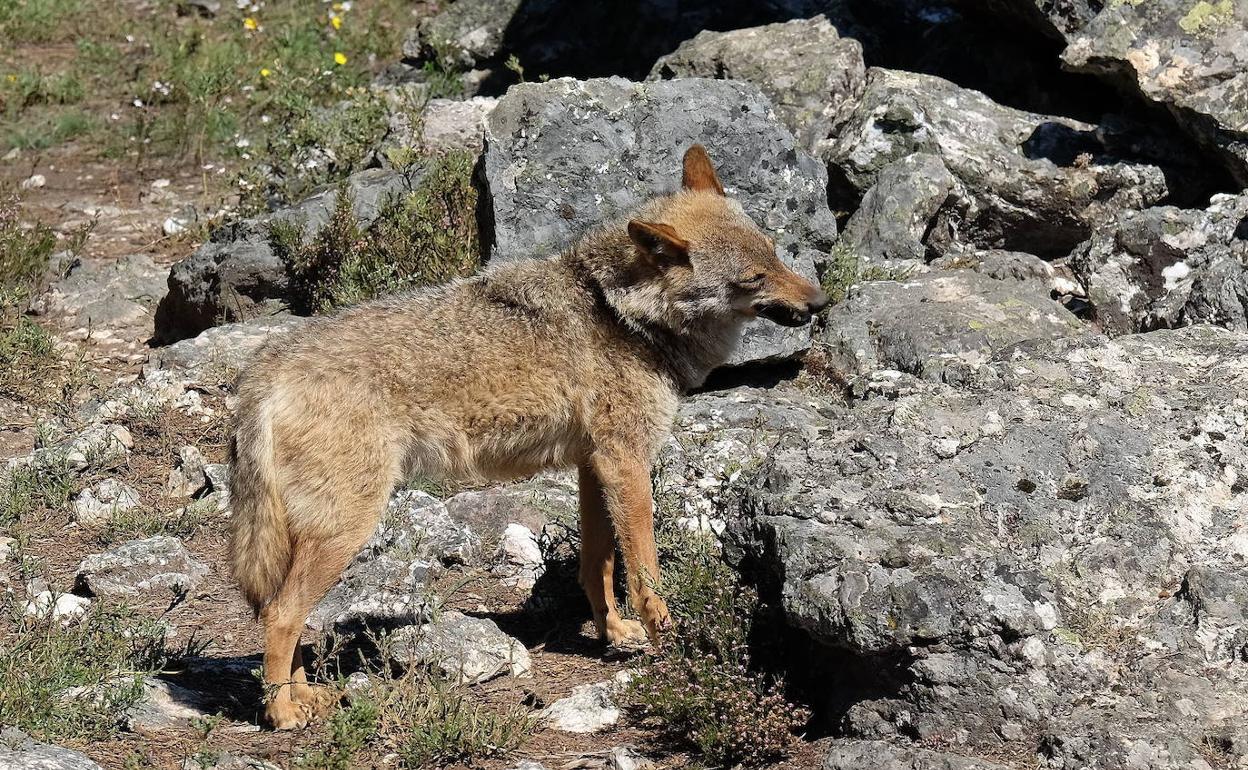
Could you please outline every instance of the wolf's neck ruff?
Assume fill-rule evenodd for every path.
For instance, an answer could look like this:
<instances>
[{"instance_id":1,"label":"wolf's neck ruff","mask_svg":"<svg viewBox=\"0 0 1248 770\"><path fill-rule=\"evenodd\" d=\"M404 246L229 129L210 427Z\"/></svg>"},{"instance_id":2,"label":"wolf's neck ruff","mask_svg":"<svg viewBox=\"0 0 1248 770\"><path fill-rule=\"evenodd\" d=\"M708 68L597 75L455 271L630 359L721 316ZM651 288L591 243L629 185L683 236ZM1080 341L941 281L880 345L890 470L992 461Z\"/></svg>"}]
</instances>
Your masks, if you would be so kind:
<instances>
[{"instance_id":1,"label":"wolf's neck ruff","mask_svg":"<svg viewBox=\"0 0 1248 770\"><path fill-rule=\"evenodd\" d=\"M725 313L717 304L715 312L689 313L696 303L688 302L679 307L665 296L664 277L638 262L636 248L625 230L625 221L620 221L589 233L556 259L568 265L581 283L593 296L604 315L635 336L663 364L680 392L701 386L711 371L727 362L740 340L745 319L736 313Z\"/></svg>"}]
</instances>

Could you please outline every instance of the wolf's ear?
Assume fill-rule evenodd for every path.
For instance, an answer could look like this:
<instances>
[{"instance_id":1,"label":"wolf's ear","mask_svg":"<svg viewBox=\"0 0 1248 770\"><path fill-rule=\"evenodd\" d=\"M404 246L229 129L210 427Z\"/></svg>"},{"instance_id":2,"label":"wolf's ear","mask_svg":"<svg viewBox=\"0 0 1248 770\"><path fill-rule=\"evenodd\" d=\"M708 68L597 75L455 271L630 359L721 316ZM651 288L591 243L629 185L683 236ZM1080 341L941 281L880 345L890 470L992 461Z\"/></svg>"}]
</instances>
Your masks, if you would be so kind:
<instances>
[{"instance_id":1,"label":"wolf's ear","mask_svg":"<svg viewBox=\"0 0 1248 770\"><path fill-rule=\"evenodd\" d=\"M642 254L657 267L664 267L688 262L688 242L681 238L671 226L664 224L632 220L628 223L627 230L630 238Z\"/></svg>"},{"instance_id":2,"label":"wolf's ear","mask_svg":"<svg viewBox=\"0 0 1248 770\"><path fill-rule=\"evenodd\" d=\"M683 161L683 174L682 181L683 187L689 190L714 192L721 196L725 195L724 189L718 178L714 167L704 147L699 144L694 144L685 153Z\"/></svg>"}]
</instances>

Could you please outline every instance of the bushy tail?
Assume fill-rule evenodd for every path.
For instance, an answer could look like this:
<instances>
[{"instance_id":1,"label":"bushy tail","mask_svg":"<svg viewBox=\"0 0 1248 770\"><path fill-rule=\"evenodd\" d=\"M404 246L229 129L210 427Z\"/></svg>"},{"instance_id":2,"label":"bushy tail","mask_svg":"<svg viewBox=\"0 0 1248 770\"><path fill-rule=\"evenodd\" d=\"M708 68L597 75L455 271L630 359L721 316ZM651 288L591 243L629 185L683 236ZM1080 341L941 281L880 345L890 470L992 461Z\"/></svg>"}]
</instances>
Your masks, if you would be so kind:
<instances>
[{"instance_id":1,"label":"bushy tail","mask_svg":"<svg viewBox=\"0 0 1248 770\"><path fill-rule=\"evenodd\" d=\"M233 576L257 616L263 607L276 596L287 574L291 555L291 545L285 508L277 485L271 421L268 411L267 399L252 401L244 396L241 400L232 449L231 495L232 517L231 559Z\"/></svg>"}]
</instances>

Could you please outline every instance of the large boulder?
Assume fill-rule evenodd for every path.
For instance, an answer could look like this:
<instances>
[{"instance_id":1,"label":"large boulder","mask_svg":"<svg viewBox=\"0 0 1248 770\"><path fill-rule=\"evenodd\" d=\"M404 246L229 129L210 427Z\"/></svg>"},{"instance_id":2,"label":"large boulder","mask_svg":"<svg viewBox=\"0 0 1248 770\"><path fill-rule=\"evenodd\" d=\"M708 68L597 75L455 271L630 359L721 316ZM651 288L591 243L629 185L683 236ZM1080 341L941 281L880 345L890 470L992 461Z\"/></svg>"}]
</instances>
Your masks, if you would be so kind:
<instances>
[{"instance_id":1,"label":"large boulder","mask_svg":"<svg viewBox=\"0 0 1248 770\"><path fill-rule=\"evenodd\" d=\"M956 381L993 357L995 353L1026 340L1063 338L1080 332L1083 324L1063 306L1050 298L1050 289L1039 280L1000 280L969 269L933 271L899 280L865 282L853 288L845 300L830 311L819 337L826 366L844 381L882 369L899 371L925 379Z\"/></svg>"},{"instance_id":2,"label":"large boulder","mask_svg":"<svg viewBox=\"0 0 1248 770\"><path fill-rule=\"evenodd\" d=\"M985 248L1008 248L1050 257L1063 256L1089 235L1095 222L1118 208L1138 209L1161 201L1167 194L1166 180L1159 167L1117 159L1101 142L1095 126L1070 119L1032 113L1000 106L982 94L933 76L874 68L868 71L866 88L857 107L834 138L824 144L821 153L828 162L836 195L860 198L884 177L891 163L918 152L937 155L963 188L963 199L947 209L945 220L934 225L958 241Z\"/></svg>"},{"instance_id":3,"label":"large boulder","mask_svg":"<svg viewBox=\"0 0 1248 770\"><path fill-rule=\"evenodd\" d=\"M813 151L819 142L827 138L842 117L853 105L865 86L865 71L861 44L853 38L842 37L825 16L724 32L704 31L657 61L649 74L650 80L695 77L741 80L755 84L772 102L780 118L808 151Z\"/></svg>"},{"instance_id":4,"label":"large boulder","mask_svg":"<svg viewBox=\"0 0 1248 770\"><path fill-rule=\"evenodd\" d=\"M1120 212L1097 228L1090 239L1073 252L1068 263L1084 286L1100 326L1108 333L1119 334L1198 323L1210 323L1248 331L1248 195L1217 197L1206 211L1164 207Z\"/></svg>"},{"instance_id":5,"label":"large boulder","mask_svg":"<svg viewBox=\"0 0 1248 770\"><path fill-rule=\"evenodd\" d=\"M762 227L775 237L780 258L813 279L815 265L834 238L837 226L826 202L826 173L819 162L801 150L793 136L773 119L771 105L755 86L741 82L686 79L641 84L612 78L584 81L565 79L514 87L499 102L487 121L485 173L495 226L491 262L550 255L571 245L580 234L604 221L620 217L653 195L673 190L679 185L681 156L692 143L705 144L728 191ZM759 322L749 327L744 344L731 363L783 358L808 348L809 333Z\"/></svg>"},{"instance_id":6,"label":"large boulder","mask_svg":"<svg viewBox=\"0 0 1248 770\"><path fill-rule=\"evenodd\" d=\"M678 473L681 487L702 476L698 490L727 521L726 548L734 562L818 649L807 679L845 684L825 687L849 737L939 745L966 757L1041 756L1053 768L1194 768L1214 745L1231 766L1248 760L1248 670L1241 664L1248 647L1242 608L1248 583L1248 540L1242 526L1248 458L1248 334L1203 326L1119 338L1083 337L1022 343L975 367L959 387L917 380L867 387L849 405L811 391L741 391L697 396L681 408L677 435L691 439L667 448L663 474Z\"/></svg>"},{"instance_id":7,"label":"large boulder","mask_svg":"<svg viewBox=\"0 0 1248 770\"><path fill-rule=\"evenodd\" d=\"M869 264L894 263L923 263L929 252L927 244L938 214L949 204L954 204L965 197L958 183L937 154L919 152L893 161L881 168L872 186L866 191L858 208L848 221L840 242L859 259Z\"/></svg>"},{"instance_id":8,"label":"large boulder","mask_svg":"<svg viewBox=\"0 0 1248 770\"><path fill-rule=\"evenodd\" d=\"M336 187L324 191L296 205L265 216L242 221L213 233L211 240L174 266L168 276L168 292L161 300L155 315L155 339L167 343L191 337L217 324L243 321L286 309L287 287L286 268L271 244L270 229L274 223L286 223L302 226L304 237L311 237L328 221L336 205L338 192ZM343 183L352 201L353 212L362 225L372 222L390 197L412 191L423 176L421 167L417 165L403 169L371 169L354 174Z\"/></svg>"}]
</instances>

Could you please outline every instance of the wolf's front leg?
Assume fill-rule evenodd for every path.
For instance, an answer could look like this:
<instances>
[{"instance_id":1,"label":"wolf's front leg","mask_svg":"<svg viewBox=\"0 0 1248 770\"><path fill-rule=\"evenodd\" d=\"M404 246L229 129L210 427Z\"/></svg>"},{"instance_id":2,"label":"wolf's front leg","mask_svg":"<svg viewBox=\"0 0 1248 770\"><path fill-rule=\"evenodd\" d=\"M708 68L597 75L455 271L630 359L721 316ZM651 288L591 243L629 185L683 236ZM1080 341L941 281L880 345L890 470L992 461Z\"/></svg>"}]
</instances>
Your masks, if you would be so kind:
<instances>
[{"instance_id":1,"label":"wolf's front leg","mask_svg":"<svg viewBox=\"0 0 1248 770\"><path fill-rule=\"evenodd\" d=\"M666 604L654 590L659 583L659 568L654 533L649 461L641 458L604 456L600 454L591 459L591 470L602 488L602 494L625 564L630 597L652 642L657 643L659 633L670 625L670 617Z\"/></svg>"}]
</instances>

